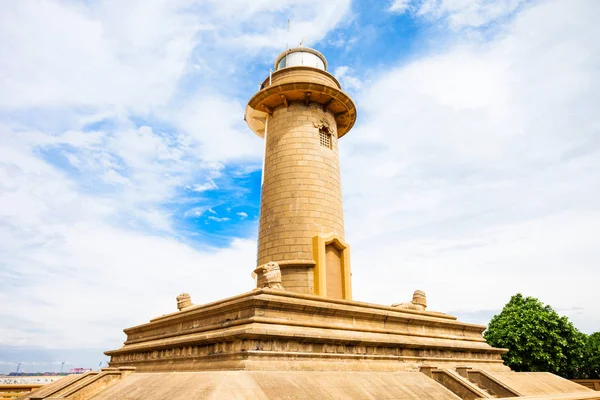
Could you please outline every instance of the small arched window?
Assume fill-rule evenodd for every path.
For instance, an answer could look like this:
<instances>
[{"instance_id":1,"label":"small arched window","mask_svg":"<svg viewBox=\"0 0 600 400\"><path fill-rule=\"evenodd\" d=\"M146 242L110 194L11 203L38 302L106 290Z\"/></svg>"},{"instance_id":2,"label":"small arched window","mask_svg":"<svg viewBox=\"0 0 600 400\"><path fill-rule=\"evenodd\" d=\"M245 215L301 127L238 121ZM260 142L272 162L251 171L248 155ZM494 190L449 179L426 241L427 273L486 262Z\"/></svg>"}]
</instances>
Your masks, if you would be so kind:
<instances>
[{"instance_id":1,"label":"small arched window","mask_svg":"<svg viewBox=\"0 0 600 400\"><path fill-rule=\"evenodd\" d=\"M320 141L320 145L324 147L326 147L330 149L332 148L332 136L330 131L328 127L322 125L319 129Z\"/></svg>"}]
</instances>

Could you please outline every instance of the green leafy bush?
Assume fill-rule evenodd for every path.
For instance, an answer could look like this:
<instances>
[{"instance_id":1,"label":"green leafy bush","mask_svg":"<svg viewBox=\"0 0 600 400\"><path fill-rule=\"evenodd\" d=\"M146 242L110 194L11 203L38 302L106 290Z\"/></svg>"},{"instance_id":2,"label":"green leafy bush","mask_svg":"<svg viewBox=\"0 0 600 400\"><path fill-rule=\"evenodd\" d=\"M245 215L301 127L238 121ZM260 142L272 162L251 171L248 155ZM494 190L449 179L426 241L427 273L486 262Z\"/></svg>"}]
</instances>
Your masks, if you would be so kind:
<instances>
[{"instance_id":1,"label":"green leafy bush","mask_svg":"<svg viewBox=\"0 0 600 400\"><path fill-rule=\"evenodd\" d=\"M588 336L585 349L585 358L581 376L579 378L596 379L600 379L600 332L596 332Z\"/></svg>"},{"instance_id":2,"label":"green leafy bush","mask_svg":"<svg viewBox=\"0 0 600 400\"><path fill-rule=\"evenodd\" d=\"M596 348L596 357L600 356L598 348L600 337L595 336L594 343L587 336L576 329L567 317L559 315L549 306L532 297L525 297L520 294L515 294L499 314L493 317L484 336L491 346L510 349L507 353L502 356L508 366L515 371L542 371L551 372L567 378L576 378L587 377L587 370L594 371L597 375L599 364L597 359L595 366L591 364L590 356Z\"/></svg>"}]
</instances>

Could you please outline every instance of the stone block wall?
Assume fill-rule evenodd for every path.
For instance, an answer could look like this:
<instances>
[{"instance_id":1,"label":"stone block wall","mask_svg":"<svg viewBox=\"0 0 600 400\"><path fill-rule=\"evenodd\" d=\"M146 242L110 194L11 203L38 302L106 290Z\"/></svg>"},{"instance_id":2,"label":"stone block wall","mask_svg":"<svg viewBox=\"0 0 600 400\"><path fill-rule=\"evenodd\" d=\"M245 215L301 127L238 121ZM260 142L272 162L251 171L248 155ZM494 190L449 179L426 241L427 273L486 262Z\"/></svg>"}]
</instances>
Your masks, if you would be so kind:
<instances>
[{"instance_id":1,"label":"stone block wall","mask_svg":"<svg viewBox=\"0 0 600 400\"><path fill-rule=\"evenodd\" d=\"M336 122L332 113L323 111L321 104L314 103L306 104L299 102L293 102L287 107L282 106L277 108L269 119L268 126L264 180L262 191L258 247L257 266L272 261L280 263L294 261L299 265L306 264L314 264L312 253L312 237L321 234L334 234L343 239L344 231ZM324 123L330 126L331 138L331 148L321 145L319 127Z\"/></svg>"}]
</instances>

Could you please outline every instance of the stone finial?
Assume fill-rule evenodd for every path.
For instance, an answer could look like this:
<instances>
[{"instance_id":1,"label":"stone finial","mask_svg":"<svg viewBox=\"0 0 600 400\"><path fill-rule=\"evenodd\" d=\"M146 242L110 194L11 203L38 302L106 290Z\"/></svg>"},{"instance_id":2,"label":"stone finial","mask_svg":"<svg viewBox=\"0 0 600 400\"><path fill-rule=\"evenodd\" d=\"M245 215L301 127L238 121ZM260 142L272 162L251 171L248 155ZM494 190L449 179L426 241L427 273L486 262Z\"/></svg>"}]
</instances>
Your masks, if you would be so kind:
<instances>
[{"instance_id":1,"label":"stone finial","mask_svg":"<svg viewBox=\"0 0 600 400\"><path fill-rule=\"evenodd\" d=\"M427 304L425 292L420 290L416 290L413 295L412 301L403 303L392 304L392 307L396 307L405 309L420 310L424 311L427 307Z\"/></svg>"},{"instance_id":2,"label":"stone finial","mask_svg":"<svg viewBox=\"0 0 600 400\"><path fill-rule=\"evenodd\" d=\"M262 274L262 288L267 288L280 290L284 290L284 287L282 285L282 280L280 268L278 263L272 261L262 265L259 269Z\"/></svg>"},{"instance_id":3,"label":"stone finial","mask_svg":"<svg viewBox=\"0 0 600 400\"><path fill-rule=\"evenodd\" d=\"M424 310L427 308L427 304L426 295L424 291L420 290L416 290L413 295L412 303L421 308L418 308Z\"/></svg>"},{"instance_id":4,"label":"stone finial","mask_svg":"<svg viewBox=\"0 0 600 400\"><path fill-rule=\"evenodd\" d=\"M177 299L177 307L179 311L180 311L193 305L190 295L187 293L183 293L179 295L178 295L176 299Z\"/></svg>"}]
</instances>

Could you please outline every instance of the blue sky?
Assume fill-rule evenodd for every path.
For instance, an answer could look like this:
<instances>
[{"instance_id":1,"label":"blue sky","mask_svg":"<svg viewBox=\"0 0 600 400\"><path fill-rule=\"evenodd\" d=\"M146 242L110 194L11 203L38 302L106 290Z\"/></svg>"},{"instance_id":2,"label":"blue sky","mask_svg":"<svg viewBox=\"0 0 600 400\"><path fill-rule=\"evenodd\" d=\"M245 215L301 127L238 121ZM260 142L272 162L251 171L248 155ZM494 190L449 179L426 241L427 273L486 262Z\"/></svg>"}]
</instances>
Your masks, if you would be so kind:
<instances>
[{"instance_id":1,"label":"blue sky","mask_svg":"<svg viewBox=\"0 0 600 400\"><path fill-rule=\"evenodd\" d=\"M302 42L325 53L331 70L358 105L358 122L340 146L347 240L352 244L353 285L356 300L385 304L408 300L415 288L426 290L431 309L454 314L466 321L485 324L517 292L535 296L565 314L584 332L600 331L600 299L596 286L600 256L600 162L600 94L599 4L593 0L478 0L287 1L145 0L133 1L27 0L0 4L0 278L0 372L13 371L21 361L25 370L58 370L63 360L74 366L97 367L104 350L118 348L125 339L122 329L175 310L177 293L188 291L197 305L250 290L255 257L263 143L243 123L244 108L282 49Z\"/></svg>"}]
</instances>

